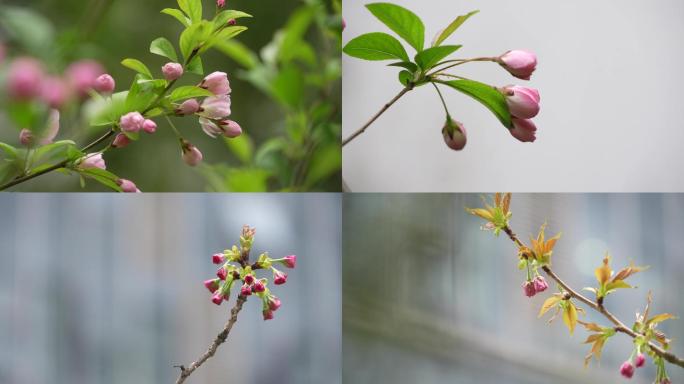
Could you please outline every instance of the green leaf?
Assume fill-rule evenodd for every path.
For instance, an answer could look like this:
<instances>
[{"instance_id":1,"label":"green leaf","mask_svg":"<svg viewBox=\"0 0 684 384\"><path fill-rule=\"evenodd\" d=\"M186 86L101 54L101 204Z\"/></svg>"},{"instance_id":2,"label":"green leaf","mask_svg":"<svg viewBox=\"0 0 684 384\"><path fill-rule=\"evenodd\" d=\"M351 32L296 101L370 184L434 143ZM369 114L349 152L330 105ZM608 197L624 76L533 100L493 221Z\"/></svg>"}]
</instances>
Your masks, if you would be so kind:
<instances>
[{"instance_id":1,"label":"green leaf","mask_svg":"<svg viewBox=\"0 0 684 384\"><path fill-rule=\"evenodd\" d=\"M94 180L106 186L115 191L120 192L122 191L121 188L117 183L119 177L112 173L108 171L101 169L97 168L83 169L76 168L75 170L81 175Z\"/></svg>"},{"instance_id":2,"label":"green leaf","mask_svg":"<svg viewBox=\"0 0 684 384\"><path fill-rule=\"evenodd\" d=\"M147 66L139 60L129 58L125 59L121 62L122 65L139 73L146 77L148 79L152 79L153 77L151 72Z\"/></svg>"},{"instance_id":3,"label":"green leaf","mask_svg":"<svg viewBox=\"0 0 684 384\"><path fill-rule=\"evenodd\" d=\"M0 143L0 150L1 150L6 154L5 158L9 158L12 159L17 157L17 148L14 147L8 144L1 142Z\"/></svg>"},{"instance_id":4,"label":"green leaf","mask_svg":"<svg viewBox=\"0 0 684 384\"><path fill-rule=\"evenodd\" d=\"M435 81L449 86L473 98L481 103L489 109L501 122L507 128L512 128L512 124L511 115L504 97L498 90L491 86L486 84L471 80L455 80L451 81Z\"/></svg>"},{"instance_id":5,"label":"green leaf","mask_svg":"<svg viewBox=\"0 0 684 384\"><path fill-rule=\"evenodd\" d=\"M213 20L214 30L218 30L219 28L223 27L227 24L229 20L247 17L251 18L253 16L247 13L235 10L225 10L218 13Z\"/></svg>"},{"instance_id":6,"label":"green leaf","mask_svg":"<svg viewBox=\"0 0 684 384\"><path fill-rule=\"evenodd\" d=\"M207 40L201 47L198 53L202 53L213 47L216 43L221 42L228 41L239 34L248 29L247 27L241 26L233 26L225 28L215 35Z\"/></svg>"},{"instance_id":7,"label":"green leaf","mask_svg":"<svg viewBox=\"0 0 684 384\"><path fill-rule=\"evenodd\" d=\"M404 62L399 62L388 64L388 66L392 66L404 68L413 73L417 71L418 70L418 66L414 63L409 61L402 61Z\"/></svg>"},{"instance_id":8,"label":"green leaf","mask_svg":"<svg viewBox=\"0 0 684 384\"><path fill-rule=\"evenodd\" d=\"M167 38L161 37L152 42L150 48L150 52L170 59L174 62L178 62L178 57L175 49L171 42Z\"/></svg>"},{"instance_id":9,"label":"green leaf","mask_svg":"<svg viewBox=\"0 0 684 384\"><path fill-rule=\"evenodd\" d=\"M230 151L241 161L247 165L251 163L253 157L254 151L254 145L251 139L248 135L243 133L243 134L235 138L231 138L223 137L224 142Z\"/></svg>"},{"instance_id":10,"label":"green leaf","mask_svg":"<svg viewBox=\"0 0 684 384\"><path fill-rule=\"evenodd\" d=\"M419 17L412 12L400 6L388 3L373 3L366 6L371 13L406 41L419 52L423 50L424 44L424 26Z\"/></svg>"},{"instance_id":11,"label":"green leaf","mask_svg":"<svg viewBox=\"0 0 684 384\"><path fill-rule=\"evenodd\" d=\"M169 97L170 101L174 102L187 99L198 97L206 97L215 96L211 92L205 89L195 86L182 86L173 90Z\"/></svg>"},{"instance_id":12,"label":"green leaf","mask_svg":"<svg viewBox=\"0 0 684 384\"><path fill-rule=\"evenodd\" d=\"M166 8L160 12L171 16L175 18L182 23L185 27L189 27L191 24L191 22L189 18L187 18L183 12L177 9L173 8Z\"/></svg>"},{"instance_id":13,"label":"green leaf","mask_svg":"<svg viewBox=\"0 0 684 384\"><path fill-rule=\"evenodd\" d=\"M434 47L438 46L446 39L458 29L468 18L478 13L480 10L476 10L464 15L459 16L442 31L433 44Z\"/></svg>"},{"instance_id":14,"label":"green leaf","mask_svg":"<svg viewBox=\"0 0 684 384\"><path fill-rule=\"evenodd\" d=\"M217 42L214 46L215 49L223 53L234 60L239 64L247 69L250 69L256 66L260 62L256 54L243 44L235 40L231 40L229 41L223 41Z\"/></svg>"},{"instance_id":15,"label":"green leaf","mask_svg":"<svg viewBox=\"0 0 684 384\"><path fill-rule=\"evenodd\" d=\"M304 77L301 71L297 67L296 65L289 65L281 70L271 83L271 91L277 100L284 105L282 106L294 108L300 104L304 95Z\"/></svg>"},{"instance_id":16,"label":"green leaf","mask_svg":"<svg viewBox=\"0 0 684 384\"><path fill-rule=\"evenodd\" d=\"M347 54L354 57L366 60L391 60L398 59L402 61L409 61L408 55L399 41L395 38L385 33L378 32L374 32L361 35L353 39L347 43L343 50Z\"/></svg>"},{"instance_id":17,"label":"green leaf","mask_svg":"<svg viewBox=\"0 0 684 384\"><path fill-rule=\"evenodd\" d=\"M195 56L192 61L187 65L186 70L188 72L194 73L200 75L204 75L203 63L201 57L199 56Z\"/></svg>"},{"instance_id":18,"label":"green leaf","mask_svg":"<svg viewBox=\"0 0 684 384\"><path fill-rule=\"evenodd\" d=\"M212 32L212 26L210 22L206 21L202 21L194 24L181 33L179 45L182 54L186 61L194 50L199 48L210 36Z\"/></svg>"},{"instance_id":19,"label":"green leaf","mask_svg":"<svg viewBox=\"0 0 684 384\"><path fill-rule=\"evenodd\" d=\"M399 72L398 77L399 81L402 85L406 86L412 81L413 77L413 73L405 70Z\"/></svg>"},{"instance_id":20,"label":"green leaf","mask_svg":"<svg viewBox=\"0 0 684 384\"><path fill-rule=\"evenodd\" d=\"M181 9L191 19L192 23L196 23L202 20L202 4L201 0L178 0L178 4Z\"/></svg>"},{"instance_id":21,"label":"green leaf","mask_svg":"<svg viewBox=\"0 0 684 384\"><path fill-rule=\"evenodd\" d=\"M0 25L3 32L3 41L18 42L21 46L34 55L38 55L45 56L48 51L49 53L54 45L54 27L48 19L32 10L27 7L18 7L3 5L0 11Z\"/></svg>"},{"instance_id":22,"label":"green leaf","mask_svg":"<svg viewBox=\"0 0 684 384\"><path fill-rule=\"evenodd\" d=\"M71 147L76 148L75 142L68 140L62 140L64 141L59 141L37 148L33 156L33 162L37 165L48 162L52 164L68 159L69 149Z\"/></svg>"},{"instance_id":23,"label":"green leaf","mask_svg":"<svg viewBox=\"0 0 684 384\"><path fill-rule=\"evenodd\" d=\"M449 45L447 46L440 46L429 48L423 51L416 54L415 59L416 63L425 71L430 69L441 60L454 52L459 49L462 45Z\"/></svg>"},{"instance_id":24,"label":"green leaf","mask_svg":"<svg viewBox=\"0 0 684 384\"><path fill-rule=\"evenodd\" d=\"M304 37L312 22L316 13L316 6L303 6L296 10L289 18L284 28L277 32L281 40L278 43L277 52L276 56L281 62L286 63L293 58L292 53L298 51L298 48L303 42Z\"/></svg>"},{"instance_id":25,"label":"green leaf","mask_svg":"<svg viewBox=\"0 0 684 384\"><path fill-rule=\"evenodd\" d=\"M324 180L339 171L340 171L342 163L341 148L339 142L334 142L317 149L312 156L310 163L310 168L306 177L305 186L311 187Z\"/></svg>"}]
</instances>

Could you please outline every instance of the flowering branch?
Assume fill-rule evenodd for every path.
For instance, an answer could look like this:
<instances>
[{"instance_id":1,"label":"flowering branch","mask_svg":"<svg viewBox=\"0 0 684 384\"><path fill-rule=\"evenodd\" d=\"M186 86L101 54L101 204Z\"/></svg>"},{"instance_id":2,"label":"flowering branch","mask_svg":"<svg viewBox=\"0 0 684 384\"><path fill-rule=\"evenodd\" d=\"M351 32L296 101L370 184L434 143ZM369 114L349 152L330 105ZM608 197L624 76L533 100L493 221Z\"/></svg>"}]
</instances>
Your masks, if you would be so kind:
<instances>
[{"instance_id":1,"label":"flowering branch","mask_svg":"<svg viewBox=\"0 0 684 384\"><path fill-rule=\"evenodd\" d=\"M232 285L237 282L241 284L236 303L230 311L230 317L223 329L212 342L206 352L188 366L180 365L180 374L175 384L183 383L190 375L210 358L214 356L219 346L224 343L237 320L238 315L247 299L253 295L261 299L263 320L270 320L274 318L274 312L280 308L281 302L277 296L273 295L268 287L268 278L257 279L256 270L272 270L275 285L281 285L286 283L288 275L274 267L274 264L280 264L288 268L295 268L296 262L296 255L291 255L278 259L269 258L268 253L261 253L254 263L250 263L250 255L256 230L246 225L242 228L239 245L235 245L221 253L217 253L212 256L212 263L221 265L216 273L217 277L204 281L204 285L213 295L211 301L217 305L221 305L223 301L229 301Z\"/></svg>"},{"instance_id":2,"label":"flowering branch","mask_svg":"<svg viewBox=\"0 0 684 384\"><path fill-rule=\"evenodd\" d=\"M346 54L360 59L373 61L394 60L389 66L402 68L399 74L399 81L405 88L359 129L343 141L343 146L350 142L362 133L399 98L409 91L426 84L433 84L442 101L444 101L437 85L445 85L473 98L489 109L517 140L524 142L533 142L536 138L536 126L531 119L538 114L540 98L537 89L519 86L496 87L488 84L464 78L446 71L464 64L474 62L496 62L517 79L529 80L537 65L536 54L522 50L510 50L496 57L478 57L467 59L445 59L459 49L462 45L442 45L465 21L480 11L475 11L459 16L448 26L437 34L429 47L425 47L424 25L421 19L408 9L389 3L373 3L365 5L372 14L415 49L417 55L411 60L401 42L389 34L378 32L364 34L349 41L343 50ZM452 150L462 150L466 144L466 131L462 123L453 119L445 105L446 119L441 131L445 144Z\"/></svg>"},{"instance_id":3,"label":"flowering branch","mask_svg":"<svg viewBox=\"0 0 684 384\"><path fill-rule=\"evenodd\" d=\"M635 346L628 360L621 365L620 371L623 376L629 378L633 376L635 369L645 364L645 353L651 356L657 368L655 384L669 384L670 380L665 369L664 361L684 368L684 360L668 351L670 341L663 332L657 329L658 323L676 317L666 313L648 317L652 298L649 291L647 304L643 314L637 313L637 319L633 326L629 327L604 307L605 297L619 289L632 287L624 281L630 276L648 268L631 265L615 273L610 266L610 256L606 255L601 266L595 272L599 287L583 288L596 294L596 300L591 300L568 285L551 269L551 258L556 241L560 238L560 233L547 240L545 236L545 225L542 226L536 239L531 238L530 247L521 241L509 226L511 193L503 194L496 193L493 204L486 203L484 208L467 209L468 212L486 220L484 229L492 230L496 236L503 231L518 247L519 269L527 269L527 278L522 287L526 296L531 297L546 290L549 286L539 273L540 269L559 285L559 291L545 301L539 313L539 318L554 307L556 311L549 323L562 311L563 321L572 334L577 323L581 324L591 333L585 342L592 345L592 349L585 358L585 367L593 357L599 360L602 349L607 340L619 332L631 337ZM577 319L578 312L583 313L583 309L576 306L573 300L580 302L604 316L614 326L605 328L595 323L587 323Z\"/></svg>"}]
</instances>

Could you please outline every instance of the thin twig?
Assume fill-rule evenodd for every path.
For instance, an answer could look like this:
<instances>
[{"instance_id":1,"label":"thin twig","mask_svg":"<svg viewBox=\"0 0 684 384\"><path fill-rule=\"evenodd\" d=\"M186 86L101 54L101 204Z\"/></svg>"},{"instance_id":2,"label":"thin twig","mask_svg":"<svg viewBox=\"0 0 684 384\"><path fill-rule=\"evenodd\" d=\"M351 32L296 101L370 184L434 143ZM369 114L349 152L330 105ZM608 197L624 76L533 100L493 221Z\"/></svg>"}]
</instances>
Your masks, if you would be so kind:
<instances>
[{"instance_id":1,"label":"thin twig","mask_svg":"<svg viewBox=\"0 0 684 384\"><path fill-rule=\"evenodd\" d=\"M351 141L361 134L376 120L388 109L398 100L405 94L409 91L413 89L413 85L409 85L404 88L391 100L382 107L369 121L347 138L342 141L342 147Z\"/></svg>"},{"instance_id":2,"label":"thin twig","mask_svg":"<svg viewBox=\"0 0 684 384\"><path fill-rule=\"evenodd\" d=\"M603 305L593 301L584 296L573 289L567 284L557 275L553 272L549 266L543 266L542 269L548 276L554 280L572 297L600 313L615 325L615 330L623 333L633 338L644 336L628 327L614 315L606 309ZM649 348L657 355L661 357L665 360L673 364L684 368L684 359L678 357L672 353L665 350L649 340ZM526 245L519 240L515 233L507 226L502 229L514 243L520 248Z\"/></svg>"},{"instance_id":3,"label":"thin twig","mask_svg":"<svg viewBox=\"0 0 684 384\"><path fill-rule=\"evenodd\" d=\"M231 316L221 332L216 337L210 345L207 351L197 360L189 365L187 368L183 365L179 366L181 371L176 383L177 384L184 383L187 378L198 368L210 358L214 356L219 346L225 342L233 326L237 320L238 313L239 313L247 299L247 296L240 295L238 298L236 303L231 310Z\"/></svg>"}]
</instances>

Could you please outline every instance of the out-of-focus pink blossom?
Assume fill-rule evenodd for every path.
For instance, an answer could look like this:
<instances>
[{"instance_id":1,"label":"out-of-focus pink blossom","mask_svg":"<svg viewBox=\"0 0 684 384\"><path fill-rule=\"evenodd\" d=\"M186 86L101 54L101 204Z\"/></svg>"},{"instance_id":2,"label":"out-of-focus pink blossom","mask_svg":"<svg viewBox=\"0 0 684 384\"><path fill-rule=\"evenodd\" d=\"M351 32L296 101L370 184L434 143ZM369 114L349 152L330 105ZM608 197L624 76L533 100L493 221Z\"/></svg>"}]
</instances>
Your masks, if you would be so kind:
<instances>
[{"instance_id":1,"label":"out-of-focus pink blossom","mask_svg":"<svg viewBox=\"0 0 684 384\"><path fill-rule=\"evenodd\" d=\"M149 120L145 120L142 125L142 131L143 129L146 133L151 134L155 133L157 128L157 124L153 121L148 119Z\"/></svg>"},{"instance_id":2,"label":"out-of-focus pink blossom","mask_svg":"<svg viewBox=\"0 0 684 384\"><path fill-rule=\"evenodd\" d=\"M281 302L279 298L273 295L270 295L267 300L268 307L273 311L275 311L279 309L281 305Z\"/></svg>"},{"instance_id":3,"label":"out-of-focus pink blossom","mask_svg":"<svg viewBox=\"0 0 684 384\"><path fill-rule=\"evenodd\" d=\"M226 266L223 266L219 268L216 273L217 277L218 277L222 280L226 280L227 276L227 271L225 267Z\"/></svg>"},{"instance_id":4,"label":"out-of-focus pink blossom","mask_svg":"<svg viewBox=\"0 0 684 384\"><path fill-rule=\"evenodd\" d=\"M240 294L244 296L248 296L251 295L252 291L252 287L246 284L243 284L241 287Z\"/></svg>"},{"instance_id":5,"label":"out-of-focus pink blossom","mask_svg":"<svg viewBox=\"0 0 684 384\"><path fill-rule=\"evenodd\" d=\"M210 292L214 293L219 287L219 279L218 279L214 278L216 279L212 279L206 280L204 281L204 285Z\"/></svg>"},{"instance_id":6,"label":"out-of-focus pink blossom","mask_svg":"<svg viewBox=\"0 0 684 384\"><path fill-rule=\"evenodd\" d=\"M535 286L534 288L534 283L531 281L527 281L522 284L523 291L525 295L525 296L530 297L534 296L536 293Z\"/></svg>"},{"instance_id":7,"label":"out-of-focus pink blossom","mask_svg":"<svg viewBox=\"0 0 684 384\"><path fill-rule=\"evenodd\" d=\"M20 57L13 61L9 68L7 76L7 85L10 98L20 101L27 101L39 96L42 90L42 85L44 74L42 65L38 60L27 57Z\"/></svg>"},{"instance_id":8,"label":"out-of-focus pink blossom","mask_svg":"<svg viewBox=\"0 0 684 384\"><path fill-rule=\"evenodd\" d=\"M105 71L101 64L93 60L87 59L85 60L81 60L73 63L66 69L65 73L69 83L79 97L86 98L88 95L89 90L94 89L97 78L101 75L105 73Z\"/></svg>"},{"instance_id":9,"label":"out-of-focus pink blossom","mask_svg":"<svg viewBox=\"0 0 684 384\"><path fill-rule=\"evenodd\" d=\"M32 132L28 129L22 129L19 136L20 142L23 145L28 147L32 145L33 143L34 136Z\"/></svg>"},{"instance_id":10,"label":"out-of-focus pink blossom","mask_svg":"<svg viewBox=\"0 0 684 384\"><path fill-rule=\"evenodd\" d=\"M49 76L43 80L41 92L41 99L52 108L60 109L65 104L69 97L69 90L65 81L58 77Z\"/></svg>"},{"instance_id":11,"label":"out-of-focus pink blossom","mask_svg":"<svg viewBox=\"0 0 684 384\"><path fill-rule=\"evenodd\" d=\"M274 268L273 271L274 284L277 285L281 285L286 283L287 279L287 274Z\"/></svg>"},{"instance_id":12,"label":"out-of-focus pink blossom","mask_svg":"<svg viewBox=\"0 0 684 384\"><path fill-rule=\"evenodd\" d=\"M215 264L220 264L225 262L225 255L222 253L217 253L212 255L212 262Z\"/></svg>"},{"instance_id":13,"label":"out-of-focus pink blossom","mask_svg":"<svg viewBox=\"0 0 684 384\"><path fill-rule=\"evenodd\" d=\"M217 305L221 305L221 304L224 300L224 299L223 295L219 292L217 290L212 297L212 302Z\"/></svg>"},{"instance_id":14,"label":"out-of-focus pink blossom","mask_svg":"<svg viewBox=\"0 0 684 384\"><path fill-rule=\"evenodd\" d=\"M264 321L273 319L274 317L273 311L269 309L264 309L262 312L263 317Z\"/></svg>"},{"instance_id":15,"label":"out-of-focus pink blossom","mask_svg":"<svg viewBox=\"0 0 684 384\"><path fill-rule=\"evenodd\" d=\"M645 363L645 356L643 353L639 353L635 358L635 366L638 368L643 367Z\"/></svg>"},{"instance_id":16,"label":"out-of-focus pink blossom","mask_svg":"<svg viewBox=\"0 0 684 384\"><path fill-rule=\"evenodd\" d=\"M536 276L533 281L535 292L538 293L545 291L548 287L548 283L546 281L543 276Z\"/></svg>"},{"instance_id":17,"label":"out-of-focus pink blossom","mask_svg":"<svg viewBox=\"0 0 684 384\"><path fill-rule=\"evenodd\" d=\"M216 3L218 8L222 8L225 7L226 1L227 0L217 0Z\"/></svg>"},{"instance_id":18,"label":"out-of-focus pink blossom","mask_svg":"<svg viewBox=\"0 0 684 384\"><path fill-rule=\"evenodd\" d=\"M626 361L621 365L620 370L620 372L623 377L628 378L632 378L633 374L634 374L635 368L630 361Z\"/></svg>"}]
</instances>

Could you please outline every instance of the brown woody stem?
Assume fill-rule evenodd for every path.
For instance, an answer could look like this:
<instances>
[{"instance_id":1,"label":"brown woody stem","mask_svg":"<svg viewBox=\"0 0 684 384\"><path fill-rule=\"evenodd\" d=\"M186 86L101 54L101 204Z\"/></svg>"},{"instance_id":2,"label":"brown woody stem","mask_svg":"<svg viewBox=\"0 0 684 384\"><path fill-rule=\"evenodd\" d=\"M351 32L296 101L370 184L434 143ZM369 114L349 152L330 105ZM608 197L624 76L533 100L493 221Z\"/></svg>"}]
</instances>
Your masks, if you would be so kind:
<instances>
[{"instance_id":1,"label":"brown woody stem","mask_svg":"<svg viewBox=\"0 0 684 384\"><path fill-rule=\"evenodd\" d=\"M405 94L409 91L413 89L413 86L410 84L404 88L391 100L387 103L367 122L363 126L341 142L343 146L350 142L354 139L361 134L386 111L398 100Z\"/></svg>"},{"instance_id":2,"label":"brown woody stem","mask_svg":"<svg viewBox=\"0 0 684 384\"><path fill-rule=\"evenodd\" d=\"M634 331L628 327L621 321L604 307L602 303L598 303L591 300L574 290L566 283L547 265L541 268L550 278L554 280L572 297L600 313L615 325L615 330L634 338L644 335ZM670 363L684 368L684 359L678 357L672 353L665 350L649 340L648 346L654 353ZM503 230L514 243L519 247L526 246L507 225Z\"/></svg>"}]
</instances>

